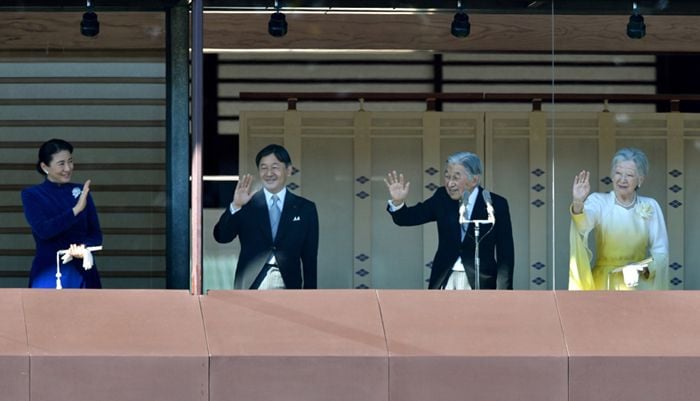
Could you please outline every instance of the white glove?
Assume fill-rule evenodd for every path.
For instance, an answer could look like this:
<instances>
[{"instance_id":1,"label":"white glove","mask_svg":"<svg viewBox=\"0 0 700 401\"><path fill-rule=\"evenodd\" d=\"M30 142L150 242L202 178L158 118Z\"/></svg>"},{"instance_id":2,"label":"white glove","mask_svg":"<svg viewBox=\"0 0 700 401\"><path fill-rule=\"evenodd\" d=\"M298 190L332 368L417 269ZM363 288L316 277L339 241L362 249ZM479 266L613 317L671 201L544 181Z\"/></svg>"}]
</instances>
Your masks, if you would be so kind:
<instances>
[{"instance_id":1,"label":"white glove","mask_svg":"<svg viewBox=\"0 0 700 401\"><path fill-rule=\"evenodd\" d=\"M624 281L627 287L636 287L639 283L639 272L644 270L644 266L637 264L629 264L631 265L624 266L622 270L623 276Z\"/></svg>"},{"instance_id":2,"label":"white glove","mask_svg":"<svg viewBox=\"0 0 700 401\"><path fill-rule=\"evenodd\" d=\"M92 251L102 250L102 246L90 247L85 247L71 246L71 248L76 248L72 250L74 251L77 249L81 250L83 262L82 265L85 270L88 270L92 268L94 264L94 259L92 253ZM63 251L63 255L61 258L62 264L65 264L73 260L73 256L71 254L71 249Z\"/></svg>"}]
</instances>

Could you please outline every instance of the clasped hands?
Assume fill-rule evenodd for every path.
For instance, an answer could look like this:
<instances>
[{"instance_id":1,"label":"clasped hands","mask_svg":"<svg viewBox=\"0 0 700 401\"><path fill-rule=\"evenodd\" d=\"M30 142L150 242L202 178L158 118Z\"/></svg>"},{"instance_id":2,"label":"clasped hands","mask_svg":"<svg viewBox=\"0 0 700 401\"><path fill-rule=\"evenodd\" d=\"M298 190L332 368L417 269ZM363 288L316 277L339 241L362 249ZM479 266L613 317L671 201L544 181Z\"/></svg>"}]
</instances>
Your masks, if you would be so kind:
<instances>
[{"instance_id":1,"label":"clasped hands","mask_svg":"<svg viewBox=\"0 0 700 401\"><path fill-rule=\"evenodd\" d=\"M82 265L85 270L89 270L93 265L93 257L91 252L86 248L84 244L71 244L69 248L63 255L61 258L62 264L65 264L69 262L74 258L79 259L83 259Z\"/></svg>"}]
</instances>

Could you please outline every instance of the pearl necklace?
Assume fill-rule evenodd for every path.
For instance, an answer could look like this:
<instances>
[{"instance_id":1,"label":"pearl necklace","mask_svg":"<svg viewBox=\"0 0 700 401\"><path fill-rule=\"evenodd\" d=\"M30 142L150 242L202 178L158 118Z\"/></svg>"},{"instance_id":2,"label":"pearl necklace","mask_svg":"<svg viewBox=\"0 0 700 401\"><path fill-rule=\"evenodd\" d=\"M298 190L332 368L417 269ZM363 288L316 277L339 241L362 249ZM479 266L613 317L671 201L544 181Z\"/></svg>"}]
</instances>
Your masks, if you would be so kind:
<instances>
[{"instance_id":1,"label":"pearl necklace","mask_svg":"<svg viewBox=\"0 0 700 401\"><path fill-rule=\"evenodd\" d=\"M634 193L634 197L631 202L625 203L624 203L618 199L617 194L615 194L615 203L622 207L626 209L630 209L635 205L637 198L636 192Z\"/></svg>"}]
</instances>

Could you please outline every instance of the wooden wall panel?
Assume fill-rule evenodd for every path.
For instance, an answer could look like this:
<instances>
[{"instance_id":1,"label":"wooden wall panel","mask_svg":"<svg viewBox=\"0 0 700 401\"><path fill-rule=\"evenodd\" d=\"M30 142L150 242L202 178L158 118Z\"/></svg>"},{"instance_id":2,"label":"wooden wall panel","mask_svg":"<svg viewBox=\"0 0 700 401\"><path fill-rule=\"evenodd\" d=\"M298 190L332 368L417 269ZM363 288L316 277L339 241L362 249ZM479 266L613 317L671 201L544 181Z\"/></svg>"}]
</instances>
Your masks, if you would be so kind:
<instances>
[{"instance_id":1,"label":"wooden wall panel","mask_svg":"<svg viewBox=\"0 0 700 401\"><path fill-rule=\"evenodd\" d=\"M105 250L96 256L105 288L163 288L165 273L165 62L156 58L109 59L71 58L67 57L58 61L47 58L17 58L0 63L0 135L3 141L0 151L3 179L0 185L0 215L3 221L2 234L5 240L0 251L0 287L25 286L34 251L34 245L28 225L24 217L20 196L21 189L41 182L43 178L34 169L39 145L50 138L64 138L74 145L75 172L73 182L92 179L91 194L96 203L103 233Z\"/></svg>"},{"instance_id":2,"label":"wooden wall panel","mask_svg":"<svg viewBox=\"0 0 700 401\"><path fill-rule=\"evenodd\" d=\"M686 177L685 170L692 163L688 156L698 148L688 149L700 136L700 124L694 115L681 114L579 113L559 113L555 116L540 112L520 113L414 113L360 112L356 113L326 113L328 118L336 118L344 129L342 134L319 137L319 126L314 127L315 136L302 141L305 164L314 166L312 183L305 186L303 194L317 202L323 227L322 240L333 249L321 248L320 257L333 273L318 283L322 287L423 288L437 241L434 224L411 228L394 226L386 212L387 190L382 178L391 170L401 171L412 185L407 203L411 205L428 197L440 184L444 159L455 150L471 150L481 154L486 166L484 185L508 199L516 247L515 287L522 289L560 289L568 287L568 240L572 178L582 169L588 169L600 192L610 190L604 179L609 173L612 154L620 147L634 145L645 151L650 158L650 173L641 193L657 199L664 209L671 242L672 289L695 288L698 284L696 276L686 274L685 263L694 248L686 246L693 223L685 221L683 203L698 196L697 182ZM243 113L243 119L252 132L265 132L249 125L251 120L266 121L262 113ZM259 142L270 137L257 137L244 129L241 143ZM316 172L325 163L334 163L330 174ZM337 209L347 210L352 219L336 217ZM269 120L281 121L282 113L267 113ZM342 121L350 118L355 122L351 132ZM338 153L342 146L353 151L341 157ZM366 210L363 198L371 200L371 210ZM321 121L323 113L313 112L315 121ZM301 121L308 121L306 112L293 112L301 115ZM343 244L352 236L353 245ZM371 141L368 148L366 131ZM244 158L247 150L241 149Z\"/></svg>"}]
</instances>

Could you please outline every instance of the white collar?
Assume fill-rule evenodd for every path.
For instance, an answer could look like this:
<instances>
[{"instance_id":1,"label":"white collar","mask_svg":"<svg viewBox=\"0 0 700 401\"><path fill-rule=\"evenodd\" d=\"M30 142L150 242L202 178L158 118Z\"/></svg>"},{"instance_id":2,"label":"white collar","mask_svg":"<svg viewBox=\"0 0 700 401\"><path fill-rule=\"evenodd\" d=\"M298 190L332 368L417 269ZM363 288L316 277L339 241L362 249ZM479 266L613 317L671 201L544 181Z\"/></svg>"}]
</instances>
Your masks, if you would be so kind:
<instances>
[{"instance_id":1,"label":"white collar","mask_svg":"<svg viewBox=\"0 0 700 401\"><path fill-rule=\"evenodd\" d=\"M283 207L286 194L287 190L285 186L284 188L276 194L279 200L279 206L281 210ZM269 206L271 203L271 201L273 194L270 192L265 188L263 188L266 200L266 204Z\"/></svg>"}]
</instances>

